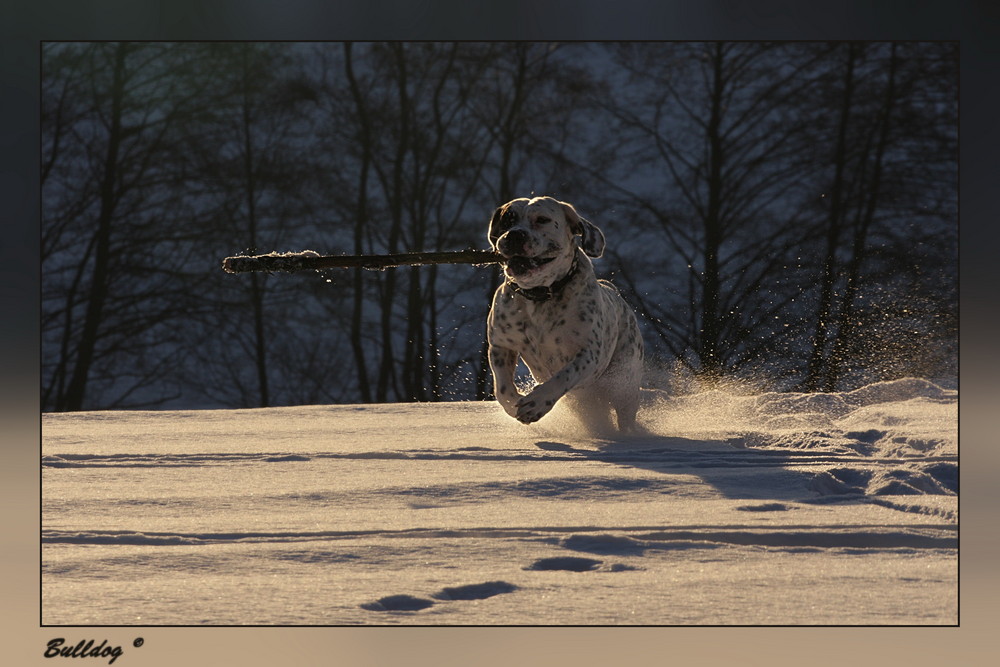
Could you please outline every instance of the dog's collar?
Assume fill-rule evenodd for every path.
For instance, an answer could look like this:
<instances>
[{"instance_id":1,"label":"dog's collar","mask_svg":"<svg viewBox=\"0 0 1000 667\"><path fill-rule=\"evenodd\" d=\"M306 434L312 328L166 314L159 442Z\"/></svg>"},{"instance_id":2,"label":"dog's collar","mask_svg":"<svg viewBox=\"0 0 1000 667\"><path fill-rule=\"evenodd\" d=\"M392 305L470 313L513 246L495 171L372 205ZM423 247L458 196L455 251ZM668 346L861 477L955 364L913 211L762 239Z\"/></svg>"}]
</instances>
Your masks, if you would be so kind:
<instances>
[{"instance_id":1,"label":"dog's collar","mask_svg":"<svg viewBox=\"0 0 1000 667\"><path fill-rule=\"evenodd\" d=\"M573 262L570 269L565 276L550 285L545 285L533 288L523 288L513 281L507 281L512 292L519 294L532 301L538 302L542 302L550 300L559 294L573 278L577 272L579 267L578 257L574 256Z\"/></svg>"}]
</instances>

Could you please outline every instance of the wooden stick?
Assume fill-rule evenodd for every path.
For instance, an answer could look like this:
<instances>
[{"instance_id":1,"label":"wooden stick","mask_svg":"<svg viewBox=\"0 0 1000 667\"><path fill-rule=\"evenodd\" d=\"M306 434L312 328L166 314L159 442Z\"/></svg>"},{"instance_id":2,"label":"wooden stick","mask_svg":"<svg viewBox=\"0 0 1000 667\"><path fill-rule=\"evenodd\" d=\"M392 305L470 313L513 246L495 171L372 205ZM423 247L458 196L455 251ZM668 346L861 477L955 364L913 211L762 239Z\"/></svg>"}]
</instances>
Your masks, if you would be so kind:
<instances>
[{"instance_id":1,"label":"wooden stick","mask_svg":"<svg viewBox=\"0 0 1000 667\"><path fill-rule=\"evenodd\" d=\"M461 251L426 252L416 252L385 255L320 255L312 250L295 253L272 253L264 255L226 257L223 261L223 270L229 273L238 273L259 271L272 272L292 272L333 268L363 268L371 270L380 270L401 266L436 264L464 264L483 265L502 262L503 257L494 251L469 249Z\"/></svg>"}]
</instances>

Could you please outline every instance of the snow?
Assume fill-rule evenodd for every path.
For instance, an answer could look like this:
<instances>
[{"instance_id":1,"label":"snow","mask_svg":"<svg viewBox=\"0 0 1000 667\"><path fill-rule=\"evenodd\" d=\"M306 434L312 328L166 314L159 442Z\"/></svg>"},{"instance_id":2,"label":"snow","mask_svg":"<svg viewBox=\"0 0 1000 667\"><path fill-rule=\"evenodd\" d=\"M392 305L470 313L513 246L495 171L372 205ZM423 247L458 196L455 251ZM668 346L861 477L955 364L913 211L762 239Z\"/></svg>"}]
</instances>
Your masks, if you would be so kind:
<instances>
[{"instance_id":1,"label":"snow","mask_svg":"<svg viewBox=\"0 0 1000 667\"><path fill-rule=\"evenodd\" d=\"M314 406L243 410L61 413L42 416L42 624L73 625L951 625L958 624L958 393L923 380L905 379L838 394L751 394L730 389L677 397L648 390L640 418L648 433L630 436L585 433L570 413L560 408L531 427L513 421L493 402Z\"/></svg>"}]
</instances>

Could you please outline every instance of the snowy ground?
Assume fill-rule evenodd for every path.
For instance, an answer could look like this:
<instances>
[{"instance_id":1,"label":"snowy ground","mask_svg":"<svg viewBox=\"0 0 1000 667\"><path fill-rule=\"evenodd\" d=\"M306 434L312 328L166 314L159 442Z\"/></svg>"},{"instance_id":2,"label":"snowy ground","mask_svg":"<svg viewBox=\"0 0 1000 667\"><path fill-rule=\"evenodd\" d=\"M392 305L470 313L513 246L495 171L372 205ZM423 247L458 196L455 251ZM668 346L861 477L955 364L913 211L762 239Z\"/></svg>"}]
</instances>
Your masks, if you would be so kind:
<instances>
[{"instance_id":1,"label":"snowy ground","mask_svg":"<svg viewBox=\"0 0 1000 667\"><path fill-rule=\"evenodd\" d=\"M957 393L922 380L900 380L841 394L740 396L716 391L674 399L650 391L641 417L651 434L629 437L583 434L570 414L557 412L531 427L519 425L493 403L320 406L247 410L47 414L42 417L42 623L48 625L620 625L952 625L958 623L958 488Z\"/></svg>"}]
</instances>

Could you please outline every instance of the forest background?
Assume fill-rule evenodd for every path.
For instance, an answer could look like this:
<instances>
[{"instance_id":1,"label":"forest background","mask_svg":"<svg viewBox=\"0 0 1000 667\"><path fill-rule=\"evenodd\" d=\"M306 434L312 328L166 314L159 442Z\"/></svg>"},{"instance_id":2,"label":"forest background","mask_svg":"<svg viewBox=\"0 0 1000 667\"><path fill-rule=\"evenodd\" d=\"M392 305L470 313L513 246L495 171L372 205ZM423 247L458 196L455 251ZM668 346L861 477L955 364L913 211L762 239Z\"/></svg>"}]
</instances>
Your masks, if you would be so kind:
<instances>
[{"instance_id":1,"label":"forest background","mask_svg":"<svg viewBox=\"0 0 1000 667\"><path fill-rule=\"evenodd\" d=\"M334 43L64 42L42 44L41 110L42 406L45 411L133 408L226 407L490 398L485 355L485 313L500 276L496 268L449 266L282 275L225 275L220 260L231 254L307 249L354 254L486 247L486 225L495 206L515 197L547 194L571 202L609 237L608 251L596 266L637 310L651 363L646 383L682 392L733 381L776 390L844 391L875 381L914 375L953 385L958 367L958 44L953 42Z\"/></svg>"}]
</instances>

